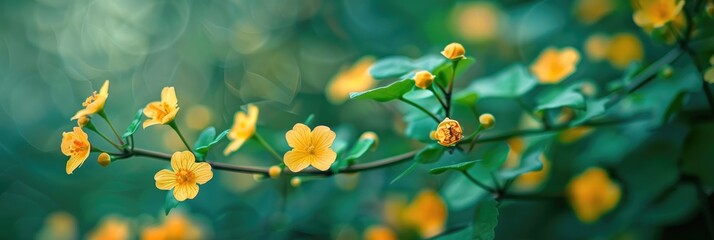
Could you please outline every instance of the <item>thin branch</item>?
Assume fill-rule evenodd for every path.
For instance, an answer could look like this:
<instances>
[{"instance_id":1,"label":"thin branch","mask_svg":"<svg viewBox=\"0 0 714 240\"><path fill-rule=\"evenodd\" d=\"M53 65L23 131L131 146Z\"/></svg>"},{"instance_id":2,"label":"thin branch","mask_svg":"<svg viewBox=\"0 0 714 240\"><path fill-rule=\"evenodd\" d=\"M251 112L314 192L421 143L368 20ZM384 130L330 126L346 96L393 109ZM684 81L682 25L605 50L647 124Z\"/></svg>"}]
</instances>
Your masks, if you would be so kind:
<instances>
[{"instance_id":1,"label":"thin branch","mask_svg":"<svg viewBox=\"0 0 714 240\"><path fill-rule=\"evenodd\" d=\"M441 121L438 117L426 109L422 106L414 102L402 97L400 97L399 100L417 108L418 109L429 116L433 119L438 123L442 122Z\"/></svg>"}]
</instances>

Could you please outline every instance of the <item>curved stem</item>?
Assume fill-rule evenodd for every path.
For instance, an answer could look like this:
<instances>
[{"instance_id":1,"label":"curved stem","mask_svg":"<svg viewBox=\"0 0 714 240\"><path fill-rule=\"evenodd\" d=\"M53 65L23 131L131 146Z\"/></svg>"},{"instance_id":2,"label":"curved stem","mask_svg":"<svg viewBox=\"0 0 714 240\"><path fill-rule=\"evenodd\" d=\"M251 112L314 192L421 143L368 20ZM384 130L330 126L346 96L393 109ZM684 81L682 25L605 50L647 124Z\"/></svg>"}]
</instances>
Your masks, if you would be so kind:
<instances>
[{"instance_id":1,"label":"curved stem","mask_svg":"<svg viewBox=\"0 0 714 240\"><path fill-rule=\"evenodd\" d=\"M451 115L451 107L452 105L451 98L453 90L454 83L456 72L458 61L453 61L452 64L452 72L450 81L449 81L447 90L445 92L446 110L445 108L446 113L446 117L449 118Z\"/></svg>"},{"instance_id":2,"label":"curved stem","mask_svg":"<svg viewBox=\"0 0 714 240\"><path fill-rule=\"evenodd\" d=\"M109 119L104 111L105 110L102 110L98 112L98 115L105 120L113 132L120 144L122 145L124 144L123 141L118 133L112 123Z\"/></svg>"},{"instance_id":3,"label":"curved stem","mask_svg":"<svg viewBox=\"0 0 714 240\"><path fill-rule=\"evenodd\" d=\"M443 99L437 94L437 93L431 85L428 89L430 91L431 91L440 104L445 111L447 107L447 106Z\"/></svg>"},{"instance_id":4,"label":"curved stem","mask_svg":"<svg viewBox=\"0 0 714 240\"><path fill-rule=\"evenodd\" d=\"M175 121L171 121L171 122L167 124L175 131L182 141L189 151L193 152L190 146L187 142L184 137L175 123Z\"/></svg>"},{"instance_id":5,"label":"curved stem","mask_svg":"<svg viewBox=\"0 0 714 240\"><path fill-rule=\"evenodd\" d=\"M107 137L96 129L91 122L89 124L84 127L94 132L117 149L118 150L123 150L123 148L119 145L114 142Z\"/></svg>"},{"instance_id":6,"label":"curved stem","mask_svg":"<svg viewBox=\"0 0 714 240\"><path fill-rule=\"evenodd\" d=\"M441 122L438 117L420 105L414 102L402 97L400 97L399 100L408 104L415 107L423 112L429 116L433 119L438 123L440 123Z\"/></svg>"},{"instance_id":7,"label":"curved stem","mask_svg":"<svg viewBox=\"0 0 714 240\"><path fill-rule=\"evenodd\" d=\"M279 162L283 162L283 160L281 156L264 140L260 134L256 131L257 132L254 132L253 136L265 149L271 153L273 157L275 157L278 161Z\"/></svg>"},{"instance_id":8,"label":"curved stem","mask_svg":"<svg viewBox=\"0 0 714 240\"><path fill-rule=\"evenodd\" d=\"M461 173L465 176L472 182L483 189L491 193L495 193L496 191L492 188L482 183L476 179L470 174L467 171L463 170L462 169Z\"/></svg>"}]
</instances>

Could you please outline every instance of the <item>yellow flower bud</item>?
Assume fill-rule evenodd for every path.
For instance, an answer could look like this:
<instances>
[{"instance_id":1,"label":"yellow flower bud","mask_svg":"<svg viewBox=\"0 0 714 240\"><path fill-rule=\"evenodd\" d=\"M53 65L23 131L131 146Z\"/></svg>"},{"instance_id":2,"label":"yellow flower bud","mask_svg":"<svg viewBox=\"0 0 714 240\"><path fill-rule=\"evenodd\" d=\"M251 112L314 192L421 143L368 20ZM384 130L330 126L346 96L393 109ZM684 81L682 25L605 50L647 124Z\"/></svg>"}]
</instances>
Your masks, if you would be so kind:
<instances>
[{"instance_id":1,"label":"yellow flower bud","mask_svg":"<svg viewBox=\"0 0 714 240\"><path fill-rule=\"evenodd\" d=\"M459 43L452 43L448 45L447 45L441 53L443 56L451 60L455 60L457 59L464 58L465 50L463 46Z\"/></svg>"},{"instance_id":2,"label":"yellow flower bud","mask_svg":"<svg viewBox=\"0 0 714 240\"><path fill-rule=\"evenodd\" d=\"M365 139L374 139L374 144L372 147L372 149L375 149L377 147L379 140L378 135L375 133L371 131L366 131L368 132L364 132L360 137L360 140Z\"/></svg>"},{"instance_id":3,"label":"yellow flower bud","mask_svg":"<svg viewBox=\"0 0 714 240\"><path fill-rule=\"evenodd\" d=\"M416 86L422 89L427 89L432 83L434 79L434 75L427 71L420 71L416 73L414 77L415 83Z\"/></svg>"},{"instance_id":4,"label":"yellow flower bud","mask_svg":"<svg viewBox=\"0 0 714 240\"><path fill-rule=\"evenodd\" d=\"M276 178L280 176L282 169L278 166L271 166L269 169L269 176L272 178Z\"/></svg>"},{"instance_id":5,"label":"yellow flower bud","mask_svg":"<svg viewBox=\"0 0 714 240\"><path fill-rule=\"evenodd\" d=\"M493 115L488 113L487 113L479 116L479 121L485 130L486 129L492 128L495 124L495 119Z\"/></svg>"},{"instance_id":6,"label":"yellow flower bud","mask_svg":"<svg viewBox=\"0 0 714 240\"><path fill-rule=\"evenodd\" d=\"M103 152L98 156L97 160L100 165L104 167L108 166L110 164L111 160L111 159L110 155L104 152Z\"/></svg>"},{"instance_id":7,"label":"yellow flower bud","mask_svg":"<svg viewBox=\"0 0 714 240\"><path fill-rule=\"evenodd\" d=\"M673 68L670 66L666 66L660 71L660 75L665 78L671 78L673 74Z\"/></svg>"},{"instance_id":8,"label":"yellow flower bud","mask_svg":"<svg viewBox=\"0 0 714 240\"><path fill-rule=\"evenodd\" d=\"M433 137L437 140L440 145L445 146L451 146L459 142L463 137L463 131L458 121L446 118L438 125L433 135Z\"/></svg>"},{"instance_id":9,"label":"yellow flower bud","mask_svg":"<svg viewBox=\"0 0 714 240\"><path fill-rule=\"evenodd\" d=\"M584 82L581 86L581 92L586 96L590 97L594 97L597 93L598 90L596 85L594 83L587 81L589 82Z\"/></svg>"},{"instance_id":10,"label":"yellow flower bud","mask_svg":"<svg viewBox=\"0 0 714 240\"><path fill-rule=\"evenodd\" d=\"M714 18L714 3L710 1L710 2L707 3L706 8L706 12L708 16Z\"/></svg>"},{"instance_id":11,"label":"yellow flower bud","mask_svg":"<svg viewBox=\"0 0 714 240\"><path fill-rule=\"evenodd\" d=\"M301 184L301 179L298 177L293 177L290 182L291 186L295 187L299 187Z\"/></svg>"},{"instance_id":12,"label":"yellow flower bud","mask_svg":"<svg viewBox=\"0 0 714 240\"><path fill-rule=\"evenodd\" d=\"M85 115L78 117L77 123L79 127L83 127L87 125L90 121L90 118Z\"/></svg>"}]
</instances>

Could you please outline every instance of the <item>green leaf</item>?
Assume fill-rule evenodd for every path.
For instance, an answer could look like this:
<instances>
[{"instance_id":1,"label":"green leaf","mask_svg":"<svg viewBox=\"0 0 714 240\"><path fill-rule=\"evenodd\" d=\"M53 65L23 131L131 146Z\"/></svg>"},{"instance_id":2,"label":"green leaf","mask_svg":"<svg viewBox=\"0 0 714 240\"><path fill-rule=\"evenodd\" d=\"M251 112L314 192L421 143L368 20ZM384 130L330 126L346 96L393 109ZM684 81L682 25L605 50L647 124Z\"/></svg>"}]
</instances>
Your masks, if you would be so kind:
<instances>
[{"instance_id":1,"label":"green leaf","mask_svg":"<svg viewBox=\"0 0 714 240\"><path fill-rule=\"evenodd\" d=\"M562 88L556 87L547 92L539 97L538 105L535 110L538 111L542 111L548 109L553 109L557 108L568 107L580 110L586 110L586 106L585 99L581 93L577 91L580 85L574 85L567 88Z\"/></svg>"},{"instance_id":2,"label":"green leaf","mask_svg":"<svg viewBox=\"0 0 714 240\"><path fill-rule=\"evenodd\" d=\"M416 167L418 162L415 161L405 170L392 180L390 183L391 184L395 183L395 182L412 172Z\"/></svg>"},{"instance_id":3,"label":"green leaf","mask_svg":"<svg viewBox=\"0 0 714 240\"><path fill-rule=\"evenodd\" d=\"M179 203L180 202L176 200L173 194L174 189L171 190L169 190L166 195L164 205L164 209L165 215L168 215L171 210L176 207Z\"/></svg>"},{"instance_id":4,"label":"green leaf","mask_svg":"<svg viewBox=\"0 0 714 240\"><path fill-rule=\"evenodd\" d=\"M406 93L412 90L414 86L414 80L410 79L403 79L395 82L387 86L377 88L369 90L362 92L356 92L350 93L350 98L355 99L370 99L382 102L390 101L402 97Z\"/></svg>"},{"instance_id":5,"label":"green leaf","mask_svg":"<svg viewBox=\"0 0 714 240\"><path fill-rule=\"evenodd\" d=\"M215 137L216 135L216 131L214 127L208 127L201 132L198 137L194 144L194 149L198 149L198 148L206 145L212 141Z\"/></svg>"},{"instance_id":6,"label":"green leaf","mask_svg":"<svg viewBox=\"0 0 714 240\"><path fill-rule=\"evenodd\" d=\"M474 91L468 91L468 89L467 89L455 93L455 94L452 100L456 102L465 106L474 106L476 103L478 99L478 94Z\"/></svg>"},{"instance_id":7,"label":"green leaf","mask_svg":"<svg viewBox=\"0 0 714 240\"><path fill-rule=\"evenodd\" d=\"M675 97L672 101L667 107L663 115L662 114L661 124L665 124L676 114L680 112L683 107L685 99L686 99L687 93L683 91L680 91Z\"/></svg>"},{"instance_id":8,"label":"green leaf","mask_svg":"<svg viewBox=\"0 0 714 240\"><path fill-rule=\"evenodd\" d=\"M542 162L540 161L540 157L543 152L543 147L539 144L528 149L521 159L518 167L501 171L499 174L503 179L513 179L525 173L533 171L542 170L543 166Z\"/></svg>"},{"instance_id":9,"label":"green leaf","mask_svg":"<svg viewBox=\"0 0 714 240\"><path fill-rule=\"evenodd\" d=\"M435 69L432 74L436 75L435 82L443 86L448 86L449 81L452 79L453 69L453 61L447 61L442 64ZM462 59L458 60L456 72L456 77L467 69L475 62L474 58L468 57L470 58Z\"/></svg>"},{"instance_id":10,"label":"green leaf","mask_svg":"<svg viewBox=\"0 0 714 240\"><path fill-rule=\"evenodd\" d=\"M379 80L400 77L402 79L411 77L407 75L415 71L424 70L432 72L439 66L447 61L444 57L437 55L427 55L415 60L401 56L387 57L376 62L370 69L370 73L375 79Z\"/></svg>"},{"instance_id":11,"label":"green leaf","mask_svg":"<svg viewBox=\"0 0 714 240\"><path fill-rule=\"evenodd\" d=\"M467 226L462 227L450 232L443 233L433 239L435 240L460 240L471 239L473 234L473 229L471 225L467 225Z\"/></svg>"},{"instance_id":12,"label":"green leaf","mask_svg":"<svg viewBox=\"0 0 714 240\"><path fill-rule=\"evenodd\" d=\"M331 169L336 173L345 168L353 164L355 160L363 156L367 152L375 145L376 141L375 139L367 138L365 139L359 139L346 153L340 160L336 161Z\"/></svg>"},{"instance_id":13,"label":"green leaf","mask_svg":"<svg viewBox=\"0 0 714 240\"><path fill-rule=\"evenodd\" d=\"M479 203L475 210L474 218L473 223L473 234L472 239L486 240L490 240L495 238L495 229L498 224L499 211L497 206L498 204L494 199L490 198L484 198Z\"/></svg>"},{"instance_id":14,"label":"green leaf","mask_svg":"<svg viewBox=\"0 0 714 240\"><path fill-rule=\"evenodd\" d=\"M423 163L431 163L435 162L439 160L443 154L446 148L440 145L436 144L432 144L426 146L419 151L415 156L415 158L416 162Z\"/></svg>"},{"instance_id":15,"label":"green leaf","mask_svg":"<svg viewBox=\"0 0 714 240\"><path fill-rule=\"evenodd\" d=\"M705 123L707 124L696 125L689 133L686 139L681 159L682 159L682 169L685 173L697 175L702 181L704 183L710 186L714 186L714 160L714 149L711 145L711 139L714 134L714 123Z\"/></svg>"},{"instance_id":16,"label":"green leaf","mask_svg":"<svg viewBox=\"0 0 714 240\"><path fill-rule=\"evenodd\" d=\"M484 154L482 164L487 170L493 171L499 169L506 160L510 149L507 143L498 143Z\"/></svg>"},{"instance_id":17,"label":"green leaf","mask_svg":"<svg viewBox=\"0 0 714 240\"><path fill-rule=\"evenodd\" d=\"M444 166L431 169L430 172L432 174L440 174L445 172L449 170L465 171L472 167L478 160L474 160L474 161L463 162L461 163Z\"/></svg>"},{"instance_id":18,"label":"green leaf","mask_svg":"<svg viewBox=\"0 0 714 240\"><path fill-rule=\"evenodd\" d=\"M210 142L205 145L195 148L195 151L205 155L206 154L207 154L211 147L216 144L221 140L228 134L229 130L230 129L227 129L222 132L217 136ZM214 130L213 130L214 132L216 131Z\"/></svg>"},{"instance_id":19,"label":"green leaf","mask_svg":"<svg viewBox=\"0 0 714 240\"><path fill-rule=\"evenodd\" d=\"M484 78L474 80L474 83L462 91L477 93L480 98L517 98L531 90L531 89L537 85L537 81L528 71L523 65L514 65L494 75Z\"/></svg>"},{"instance_id":20,"label":"green leaf","mask_svg":"<svg viewBox=\"0 0 714 240\"><path fill-rule=\"evenodd\" d=\"M575 119L571 122L571 126L579 125L593 118L601 115L607 111L606 107L610 100L609 98L603 98L596 100L588 101L585 113Z\"/></svg>"},{"instance_id":21,"label":"green leaf","mask_svg":"<svg viewBox=\"0 0 714 240\"><path fill-rule=\"evenodd\" d=\"M315 115L314 114L310 114L303 123L308 126L312 126L311 125L315 117Z\"/></svg>"},{"instance_id":22,"label":"green leaf","mask_svg":"<svg viewBox=\"0 0 714 240\"><path fill-rule=\"evenodd\" d=\"M126 130L122 136L122 138L126 141L124 142L128 142L127 139L135 133L138 129L140 125L142 117L143 117L143 109L139 109L136 114L135 117L130 123L126 129Z\"/></svg>"}]
</instances>

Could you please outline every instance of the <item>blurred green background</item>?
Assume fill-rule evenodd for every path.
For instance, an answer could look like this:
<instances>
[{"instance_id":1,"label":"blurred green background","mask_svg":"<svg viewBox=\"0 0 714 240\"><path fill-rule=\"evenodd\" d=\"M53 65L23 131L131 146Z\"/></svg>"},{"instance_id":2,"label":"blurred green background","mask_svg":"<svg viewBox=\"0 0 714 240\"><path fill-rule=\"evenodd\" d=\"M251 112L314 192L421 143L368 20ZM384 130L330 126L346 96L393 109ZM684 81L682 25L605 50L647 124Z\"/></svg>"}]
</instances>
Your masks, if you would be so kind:
<instances>
[{"instance_id":1,"label":"blurred green background","mask_svg":"<svg viewBox=\"0 0 714 240\"><path fill-rule=\"evenodd\" d=\"M404 125L395 105L372 102L327 100L327 85L337 75L366 56L377 58L395 55L414 57L438 53L448 42L461 42L476 62L457 82L457 88L467 86L472 79L494 73L518 61L529 65L545 47L576 47L583 57L573 78L590 80L605 93L609 81L623 77L623 65L590 59L585 42L595 33L611 36L625 32L636 38L643 53L633 61L653 62L672 47L653 40L633 22L630 1L595 1L596 5L583 5L585 1L431 1L263 0L232 1L46 0L22 1L3 0L0 4L0 161L0 239L85 239L112 216L128 223L130 239L139 238L144 228L165 222L163 205L166 193L155 188L153 175L169 163L147 158L133 158L116 162L105 168L97 165L95 153L72 176L64 173L66 158L59 150L62 132L69 131L76 123L69 121L86 97L107 79L110 83L106 112L119 129L124 129L138 109L157 99L163 86L175 86L180 106L177 122L191 143L204 127L230 128L234 113L250 102L261 107L257 130L282 153L288 149L283 133L312 113L316 123L337 129L338 135L356 137L363 131L376 131L380 137L380 147L360 162L411 151L422 144L403 135ZM502 205L496 237L500 239L675 239L706 238L706 230L693 185L681 185L671 194L662 193L668 184L656 180L676 178L670 170L676 167L675 160L647 168L647 160L658 158L678 159L687 138L707 139L714 132L711 124L691 125L675 122L661 129L648 122L604 128L571 145L555 143L550 149L554 172L544 189L562 189L570 177L587 166L604 165L615 170L625 193L644 184L656 189L639 195L624 194L615 215L594 224L580 224L565 200L512 202ZM189 219L201 238L234 239L361 239L366 228L383 223L383 206L391 194L411 199L423 189L436 189L445 200L450 214L445 229L462 226L470 220L477 190L455 187L453 175L432 176L424 166L393 185L388 183L409 165L401 164L390 168L329 178L305 179L299 188L287 187L279 180L255 181L251 175L217 171L212 181L201 186L198 198L182 203L176 213ZM653 110L674 97L673 88L696 92L686 104L693 109L706 108L691 62L679 64L669 84L644 89L640 97L623 104L625 110ZM169 127L152 127L136 133L136 146L171 153L184 147ZM516 102L494 100L479 102L479 112L493 112L499 120L496 132L518 128L523 112ZM226 158L216 149L207 158L242 165L269 166L277 163L253 141ZM691 152L695 157L712 151L705 146ZM475 118L464 116L463 121L475 122Z\"/></svg>"}]
</instances>

